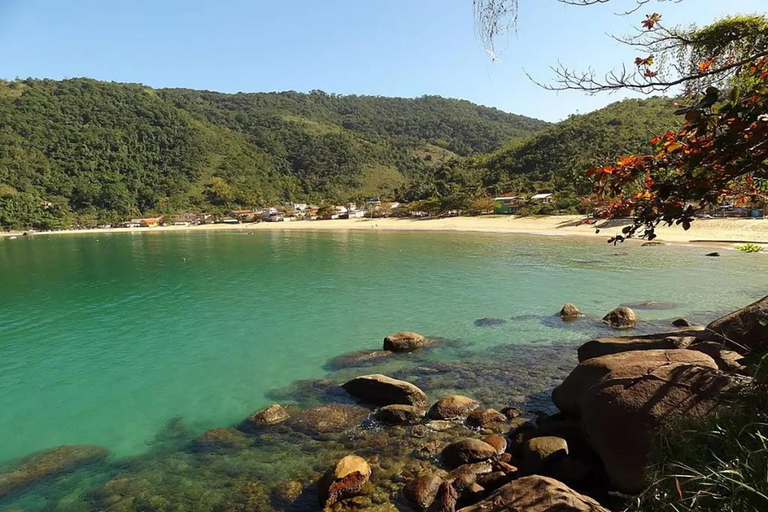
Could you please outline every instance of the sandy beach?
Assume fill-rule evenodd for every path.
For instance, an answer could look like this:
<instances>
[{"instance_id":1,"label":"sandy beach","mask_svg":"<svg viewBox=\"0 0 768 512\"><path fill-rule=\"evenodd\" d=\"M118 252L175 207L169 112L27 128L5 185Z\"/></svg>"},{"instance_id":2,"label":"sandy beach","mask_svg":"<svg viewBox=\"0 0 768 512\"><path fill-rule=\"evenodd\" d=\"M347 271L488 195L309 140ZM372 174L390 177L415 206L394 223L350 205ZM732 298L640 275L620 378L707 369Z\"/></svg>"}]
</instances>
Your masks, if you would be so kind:
<instances>
[{"instance_id":1,"label":"sandy beach","mask_svg":"<svg viewBox=\"0 0 768 512\"><path fill-rule=\"evenodd\" d=\"M50 232L27 232L33 236L42 236L76 234L171 232L187 231L228 230L258 231L263 230L310 230L314 231L335 230L423 231L485 232L550 236L578 236L606 238L621 232L621 227L629 222L619 220L597 223L602 228L598 234L594 225L585 225L583 216L524 217L491 215L475 217L458 217L423 219L403 218L308 221L248 224L219 224L196 226L167 226L151 228L126 228L54 231ZM686 231L679 227L661 227L657 229L658 241L672 243L685 243L731 245L746 242L768 244L768 219L699 219L694 222L690 230ZM20 236L21 232L4 232L0 237Z\"/></svg>"}]
</instances>

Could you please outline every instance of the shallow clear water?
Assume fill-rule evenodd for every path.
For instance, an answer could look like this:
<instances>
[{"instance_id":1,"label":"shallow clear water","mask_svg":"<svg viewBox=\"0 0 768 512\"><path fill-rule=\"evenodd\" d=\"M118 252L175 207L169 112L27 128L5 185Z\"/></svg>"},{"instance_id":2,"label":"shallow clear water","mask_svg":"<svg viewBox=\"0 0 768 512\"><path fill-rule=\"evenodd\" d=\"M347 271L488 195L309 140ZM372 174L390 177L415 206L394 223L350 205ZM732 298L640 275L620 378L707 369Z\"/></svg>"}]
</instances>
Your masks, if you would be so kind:
<instances>
[{"instance_id":1,"label":"shallow clear water","mask_svg":"<svg viewBox=\"0 0 768 512\"><path fill-rule=\"evenodd\" d=\"M171 419L180 417L192 432L232 424L270 401L264 394L299 379L324 377L328 359L348 351L379 347L384 334L407 329L457 341L455 346L479 351L494 346L540 342L577 343L600 331L600 327L565 328L547 319L566 302L576 303L584 313L598 317L619 304L650 300L672 303L668 309L637 312L649 329L681 315L704 321L767 294L768 257L723 251L721 258L705 258L706 248L615 246L588 239L454 233L272 232L219 232L37 237L0 241L0 463L43 448L76 443L106 445L117 458L144 453ZM508 323L494 327L475 327L473 321L485 317L505 319ZM469 356L458 349L434 355L438 360Z\"/></svg>"}]
</instances>

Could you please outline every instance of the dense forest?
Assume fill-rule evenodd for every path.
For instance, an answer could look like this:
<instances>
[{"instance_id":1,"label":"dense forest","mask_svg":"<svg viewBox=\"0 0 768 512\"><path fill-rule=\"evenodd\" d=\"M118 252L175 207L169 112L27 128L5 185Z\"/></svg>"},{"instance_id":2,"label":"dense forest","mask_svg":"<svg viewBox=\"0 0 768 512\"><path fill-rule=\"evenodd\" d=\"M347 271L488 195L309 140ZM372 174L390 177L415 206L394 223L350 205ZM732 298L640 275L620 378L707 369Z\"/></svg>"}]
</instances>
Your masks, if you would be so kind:
<instances>
[{"instance_id":1,"label":"dense forest","mask_svg":"<svg viewBox=\"0 0 768 512\"><path fill-rule=\"evenodd\" d=\"M156 90L137 84L121 84L82 79L60 81L27 79L0 83L0 227L50 229L108 223L139 215L194 211L225 211L232 208L261 206L290 200L316 202L358 200L373 196L410 201L430 200L446 208L463 208L482 195L513 191L527 192L544 186L578 195L587 189L582 176L587 167L620 153L643 151L652 135L675 125L668 100L625 101L589 115L576 116L556 125L459 100L428 96L416 99L332 95L325 92L229 94L181 89Z\"/></svg>"}]
</instances>

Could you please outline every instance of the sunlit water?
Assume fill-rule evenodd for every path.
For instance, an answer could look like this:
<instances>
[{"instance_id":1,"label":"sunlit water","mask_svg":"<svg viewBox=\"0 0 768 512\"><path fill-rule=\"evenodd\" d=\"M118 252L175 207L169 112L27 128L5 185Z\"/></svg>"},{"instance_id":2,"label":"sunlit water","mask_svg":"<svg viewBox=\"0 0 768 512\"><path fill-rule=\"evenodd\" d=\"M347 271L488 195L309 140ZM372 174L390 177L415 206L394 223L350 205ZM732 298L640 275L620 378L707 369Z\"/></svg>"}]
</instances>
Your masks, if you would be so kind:
<instances>
[{"instance_id":1,"label":"sunlit water","mask_svg":"<svg viewBox=\"0 0 768 512\"><path fill-rule=\"evenodd\" d=\"M276 232L217 232L37 237L0 241L0 463L57 445L82 443L108 446L116 459L143 453L172 418L181 418L192 432L234 423L269 401L265 393L300 379L324 377L328 359L353 350L379 347L384 334L409 329L451 340L465 350L536 342L577 344L601 328L564 328L547 319L566 302L576 303L584 313L598 317L619 304L651 300L671 303L666 309L639 311L640 319L657 326L682 315L702 322L760 297L767 291L768 257L724 250L721 258L704 257L708 250L700 247L624 245L617 248L597 240L488 234L434 233ZM475 327L474 320L485 317L504 319L508 323L494 327ZM434 356L448 360L458 355L449 349Z\"/></svg>"}]
</instances>

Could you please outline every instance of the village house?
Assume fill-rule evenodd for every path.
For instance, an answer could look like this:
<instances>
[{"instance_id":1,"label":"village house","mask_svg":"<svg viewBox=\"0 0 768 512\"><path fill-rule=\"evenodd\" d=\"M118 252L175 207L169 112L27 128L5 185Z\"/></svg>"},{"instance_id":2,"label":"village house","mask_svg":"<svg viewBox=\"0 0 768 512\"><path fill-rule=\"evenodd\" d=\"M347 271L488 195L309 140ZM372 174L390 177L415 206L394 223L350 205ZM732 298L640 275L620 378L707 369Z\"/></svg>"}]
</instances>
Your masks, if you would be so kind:
<instances>
[{"instance_id":1,"label":"village house","mask_svg":"<svg viewBox=\"0 0 768 512\"><path fill-rule=\"evenodd\" d=\"M148 218L140 219L139 222L141 227L148 227L148 228L161 226L163 222L163 217L157 217L155 218Z\"/></svg>"},{"instance_id":2,"label":"village house","mask_svg":"<svg viewBox=\"0 0 768 512\"><path fill-rule=\"evenodd\" d=\"M548 204L553 203L555 198L553 193L538 193L530 198L530 203Z\"/></svg>"},{"instance_id":3,"label":"village house","mask_svg":"<svg viewBox=\"0 0 768 512\"><path fill-rule=\"evenodd\" d=\"M514 195L507 195L494 198L496 205L494 209L494 214L514 214L518 213L521 207L525 205L525 201L520 196Z\"/></svg>"}]
</instances>

